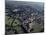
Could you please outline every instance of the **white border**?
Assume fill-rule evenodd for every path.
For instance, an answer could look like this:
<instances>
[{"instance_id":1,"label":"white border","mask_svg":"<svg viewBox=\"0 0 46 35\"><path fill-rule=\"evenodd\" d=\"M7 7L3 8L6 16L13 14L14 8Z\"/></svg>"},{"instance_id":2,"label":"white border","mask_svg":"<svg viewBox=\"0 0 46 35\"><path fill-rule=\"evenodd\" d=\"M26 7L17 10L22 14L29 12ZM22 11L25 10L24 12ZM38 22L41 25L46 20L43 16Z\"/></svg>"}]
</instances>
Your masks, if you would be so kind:
<instances>
[{"instance_id":1,"label":"white border","mask_svg":"<svg viewBox=\"0 0 46 35\"><path fill-rule=\"evenodd\" d=\"M0 0L0 35L5 35L5 0ZM44 6L44 24L45 30L46 28L46 9L45 11L46 7L46 0L18 0L21 1L27 1L38 2L44 2L45 3ZM44 33L37 33L25 34L23 35L46 35L46 30L45 31ZM22 35L24 34L19 34ZM15 1L16 0L14 0L14 1Z\"/></svg>"},{"instance_id":2,"label":"white border","mask_svg":"<svg viewBox=\"0 0 46 35\"><path fill-rule=\"evenodd\" d=\"M5 8L4 3L5 5L4 0L0 0L0 35L5 35L5 18L4 20L5 16Z\"/></svg>"}]
</instances>

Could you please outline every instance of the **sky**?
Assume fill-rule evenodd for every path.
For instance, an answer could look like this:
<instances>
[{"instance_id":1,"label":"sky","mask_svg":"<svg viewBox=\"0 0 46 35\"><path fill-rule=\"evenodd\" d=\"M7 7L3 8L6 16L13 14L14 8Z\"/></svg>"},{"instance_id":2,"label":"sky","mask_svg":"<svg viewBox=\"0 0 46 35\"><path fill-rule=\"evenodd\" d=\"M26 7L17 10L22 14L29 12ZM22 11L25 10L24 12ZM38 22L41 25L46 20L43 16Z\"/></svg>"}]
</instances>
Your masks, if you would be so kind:
<instances>
[{"instance_id":1,"label":"sky","mask_svg":"<svg viewBox=\"0 0 46 35\"><path fill-rule=\"evenodd\" d=\"M42 0L5 0L8 1L29 1L40 2L45 2Z\"/></svg>"}]
</instances>

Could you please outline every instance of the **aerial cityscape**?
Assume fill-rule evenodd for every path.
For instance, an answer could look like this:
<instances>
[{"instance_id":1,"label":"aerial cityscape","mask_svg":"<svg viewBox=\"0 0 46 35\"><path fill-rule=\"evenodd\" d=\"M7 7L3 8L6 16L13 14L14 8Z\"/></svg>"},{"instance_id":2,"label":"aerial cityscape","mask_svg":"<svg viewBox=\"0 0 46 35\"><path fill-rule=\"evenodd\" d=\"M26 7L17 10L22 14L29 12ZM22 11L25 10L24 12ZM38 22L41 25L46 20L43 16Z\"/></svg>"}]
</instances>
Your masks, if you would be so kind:
<instances>
[{"instance_id":1,"label":"aerial cityscape","mask_svg":"<svg viewBox=\"0 0 46 35\"><path fill-rule=\"evenodd\" d=\"M35 33L44 32L44 3L40 2L32 2L20 1L6 1L5 4L5 33L6 35L9 34L18 34L31 33Z\"/></svg>"}]
</instances>

